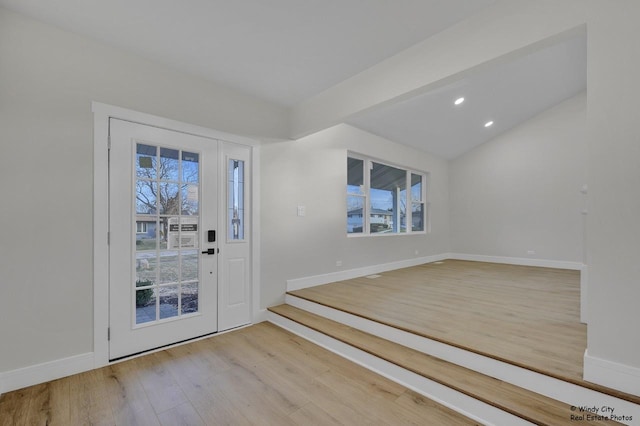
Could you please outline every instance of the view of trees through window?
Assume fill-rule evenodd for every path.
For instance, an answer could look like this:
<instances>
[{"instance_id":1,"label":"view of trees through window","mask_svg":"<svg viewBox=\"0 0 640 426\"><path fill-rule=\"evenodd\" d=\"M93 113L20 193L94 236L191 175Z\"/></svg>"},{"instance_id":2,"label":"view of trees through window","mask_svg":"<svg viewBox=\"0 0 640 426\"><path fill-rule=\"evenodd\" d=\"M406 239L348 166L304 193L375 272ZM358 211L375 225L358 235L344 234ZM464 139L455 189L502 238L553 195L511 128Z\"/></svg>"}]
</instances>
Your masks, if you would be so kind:
<instances>
[{"instance_id":1,"label":"view of trees through window","mask_svg":"<svg viewBox=\"0 0 640 426\"><path fill-rule=\"evenodd\" d=\"M356 155L347 157L347 234L378 234L424 232L426 219L425 198L425 186L426 174L389 165Z\"/></svg>"}]
</instances>

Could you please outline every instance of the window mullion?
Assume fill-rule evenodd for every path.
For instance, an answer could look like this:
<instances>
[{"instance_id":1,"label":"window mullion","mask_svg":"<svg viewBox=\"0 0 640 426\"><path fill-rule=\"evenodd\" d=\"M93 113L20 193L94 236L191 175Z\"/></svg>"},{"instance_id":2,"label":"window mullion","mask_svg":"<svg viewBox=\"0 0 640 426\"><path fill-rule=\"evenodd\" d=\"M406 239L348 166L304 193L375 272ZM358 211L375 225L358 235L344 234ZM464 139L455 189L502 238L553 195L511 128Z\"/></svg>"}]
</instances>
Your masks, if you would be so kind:
<instances>
[{"instance_id":1,"label":"window mullion","mask_svg":"<svg viewBox=\"0 0 640 426\"><path fill-rule=\"evenodd\" d=\"M372 164L371 160L367 159L365 160L364 175L364 200L363 217L364 221L363 224L364 228L363 230L363 234L368 235L370 234L370 177L373 164Z\"/></svg>"},{"instance_id":2,"label":"window mullion","mask_svg":"<svg viewBox=\"0 0 640 426\"><path fill-rule=\"evenodd\" d=\"M413 232L412 228L413 218L413 202L411 182L412 171L407 169L406 174L406 188L405 222L405 231L408 235Z\"/></svg>"}]
</instances>

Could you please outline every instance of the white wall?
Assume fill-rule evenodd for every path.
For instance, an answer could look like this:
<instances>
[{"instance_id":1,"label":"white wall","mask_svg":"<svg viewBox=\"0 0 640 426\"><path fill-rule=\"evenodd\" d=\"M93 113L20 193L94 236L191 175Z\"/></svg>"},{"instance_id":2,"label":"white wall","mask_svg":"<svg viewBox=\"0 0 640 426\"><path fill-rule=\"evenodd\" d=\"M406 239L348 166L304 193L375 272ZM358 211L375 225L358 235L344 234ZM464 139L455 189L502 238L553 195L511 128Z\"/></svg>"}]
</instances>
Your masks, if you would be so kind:
<instances>
[{"instance_id":1,"label":"white wall","mask_svg":"<svg viewBox=\"0 0 640 426\"><path fill-rule=\"evenodd\" d=\"M457 253L564 261L583 262L583 221L584 195L579 191L586 180L587 145L586 140L586 92L563 102L500 136L453 160L450 167L451 215L451 242L453 252ZM532 249L536 254L527 254Z\"/></svg>"},{"instance_id":2,"label":"white wall","mask_svg":"<svg viewBox=\"0 0 640 426\"><path fill-rule=\"evenodd\" d=\"M619 373L595 366L594 359L606 360L627 367L613 366L633 380L627 384L640 394L640 267L640 126L638 102L640 95L640 59L638 18L640 14L640 2L629 0L615 1L593 0L589 2L588 79L588 131L589 153L589 214L587 220L587 259L589 267L588 356L585 360L585 377L602 382L609 382L613 377L621 378Z\"/></svg>"},{"instance_id":3,"label":"white wall","mask_svg":"<svg viewBox=\"0 0 640 426\"><path fill-rule=\"evenodd\" d=\"M0 239L0 337L0 372L92 351L93 340L92 281L92 200L93 118L90 101L95 100L237 134L281 137L287 133L287 112L257 99L172 70L82 37L34 21L0 8L0 195L0 221L2 228Z\"/></svg>"},{"instance_id":4,"label":"white wall","mask_svg":"<svg viewBox=\"0 0 640 426\"><path fill-rule=\"evenodd\" d=\"M449 248L448 187L448 162L419 151L400 145L343 124L298 140L265 145L261 147L262 261L262 306L267 307L283 301L286 280L305 277L448 252ZM346 237L346 159L348 150L364 154L401 165L430 173L431 233L426 235L406 235L367 237ZM297 205L306 205L306 217L297 217ZM336 267L336 260L342 260L342 267Z\"/></svg>"}]
</instances>

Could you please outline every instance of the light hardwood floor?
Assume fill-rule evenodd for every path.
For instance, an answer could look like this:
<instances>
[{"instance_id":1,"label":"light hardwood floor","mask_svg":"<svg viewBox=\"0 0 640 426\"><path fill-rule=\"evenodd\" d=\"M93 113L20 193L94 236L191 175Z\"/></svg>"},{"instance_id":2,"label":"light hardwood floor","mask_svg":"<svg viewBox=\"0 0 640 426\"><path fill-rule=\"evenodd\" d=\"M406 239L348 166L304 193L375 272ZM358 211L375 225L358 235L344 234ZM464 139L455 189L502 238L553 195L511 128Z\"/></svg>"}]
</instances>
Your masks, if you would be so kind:
<instances>
[{"instance_id":1,"label":"light hardwood floor","mask_svg":"<svg viewBox=\"0 0 640 426\"><path fill-rule=\"evenodd\" d=\"M5 394L0 397L0 425L204 425L317 425L340 424L350 425L373 424L468 425L474 422L405 388L269 323L261 324L119 363L100 369Z\"/></svg>"},{"instance_id":2,"label":"light hardwood floor","mask_svg":"<svg viewBox=\"0 0 640 426\"><path fill-rule=\"evenodd\" d=\"M374 279L364 277L290 292L294 295L459 347L470 350L575 383L582 384L583 357L586 346L586 325L579 323L580 277L578 271L453 260L447 260L441 263L433 263L386 272Z\"/></svg>"}]
</instances>

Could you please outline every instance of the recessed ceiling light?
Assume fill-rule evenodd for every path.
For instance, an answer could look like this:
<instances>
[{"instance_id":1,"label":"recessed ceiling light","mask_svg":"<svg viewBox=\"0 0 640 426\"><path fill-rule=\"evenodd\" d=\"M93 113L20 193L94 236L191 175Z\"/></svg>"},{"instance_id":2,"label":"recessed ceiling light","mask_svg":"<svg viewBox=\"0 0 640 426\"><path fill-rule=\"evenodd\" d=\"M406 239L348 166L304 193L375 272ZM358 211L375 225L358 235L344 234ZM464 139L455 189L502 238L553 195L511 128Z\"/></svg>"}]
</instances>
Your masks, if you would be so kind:
<instances>
[{"instance_id":1,"label":"recessed ceiling light","mask_svg":"<svg viewBox=\"0 0 640 426\"><path fill-rule=\"evenodd\" d=\"M456 99L454 102L455 105L459 105L463 103L465 99L464 97L459 97L461 98Z\"/></svg>"},{"instance_id":2,"label":"recessed ceiling light","mask_svg":"<svg viewBox=\"0 0 640 426\"><path fill-rule=\"evenodd\" d=\"M486 128L491 126L495 123L492 121L487 121L489 122L485 123L484 127Z\"/></svg>"}]
</instances>

